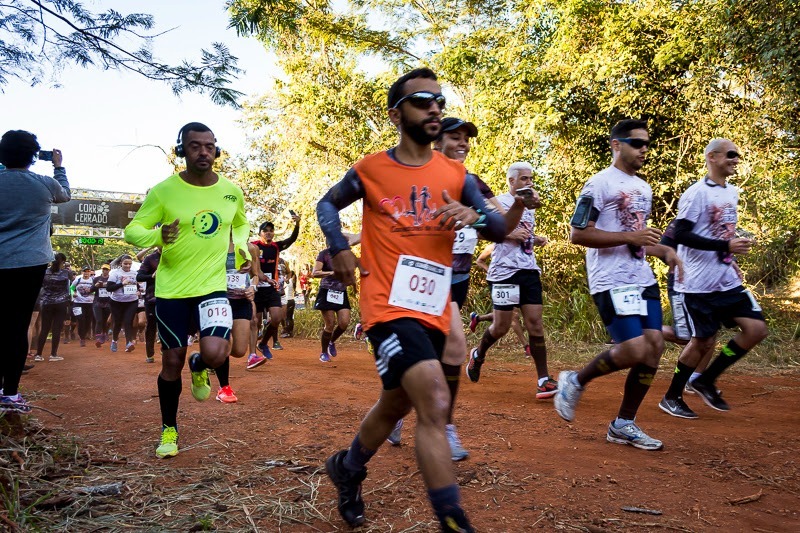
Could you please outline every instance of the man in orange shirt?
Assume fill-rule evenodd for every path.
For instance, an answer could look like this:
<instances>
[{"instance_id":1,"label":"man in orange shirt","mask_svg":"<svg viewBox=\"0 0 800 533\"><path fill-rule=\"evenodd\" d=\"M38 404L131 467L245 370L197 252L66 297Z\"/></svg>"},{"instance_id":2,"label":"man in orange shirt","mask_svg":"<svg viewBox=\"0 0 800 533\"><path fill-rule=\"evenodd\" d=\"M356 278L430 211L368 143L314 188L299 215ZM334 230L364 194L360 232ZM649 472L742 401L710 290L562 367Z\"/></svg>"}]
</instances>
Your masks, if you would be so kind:
<instances>
[{"instance_id":1,"label":"man in orange shirt","mask_svg":"<svg viewBox=\"0 0 800 533\"><path fill-rule=\"evenodd\" d=\"M469 225L479 230L485 238L499 243L506 236L506 221L498 212L489 210L473 179L468 177L462 164L432 150L431 143L438 137L445 100L435 74L429 68L416 69L397 79L388 93L388 116L401 135L397 147L363 157L320 201L317 208L319 223L330 245L335 275L347 285L355 284L354 273L359 264L341 230L339 211L363 198L361 281L360 301L363 326L374 349L376 364L384 388L378 401L365 418L349 450L340 450L326 461L326 471L339 491L338 510L353 528L364 523L361 483L366 477L366 464L391 433L396 423L414 408L418 420L416 438L419 466L428 490L428 495L443 531L473 531L462 508L445 433L450 394L439 362L450 326L450 285L454 231ZM512 208L515 226L523 212L520 198Z\"/></svg>"}]
</instances>

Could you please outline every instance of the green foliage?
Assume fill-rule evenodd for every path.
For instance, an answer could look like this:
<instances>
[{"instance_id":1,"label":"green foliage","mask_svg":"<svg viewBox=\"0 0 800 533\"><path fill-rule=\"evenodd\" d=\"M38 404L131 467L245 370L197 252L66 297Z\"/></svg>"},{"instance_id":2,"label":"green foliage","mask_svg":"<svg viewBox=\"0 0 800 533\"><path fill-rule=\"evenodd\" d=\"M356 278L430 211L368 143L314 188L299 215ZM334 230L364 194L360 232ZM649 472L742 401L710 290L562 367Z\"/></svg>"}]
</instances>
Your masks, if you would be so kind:
<instances>
[{"instance_id":1,"label":"green foliage","mask_svg":"<svg viewBox=\"0 0 800 533\"><path fill-rule=\"evenodd\" d=\"M237 60L222 43L212 43L212 50L202 50L199 63L183 62L179 65L171 65L161 62L151 54L151 44L158 34L146 33L154 27L154 17L141 13L122 14L112 9L96 13L88 10L79 2L72 0L10 0L0 5L0 89L13 78L28 81L33 85L41 83L46 74L56 75L67 64L75 64L79 66L132 71L151 79L169 83L175 95L187 90L208 94L215 104L237 106L242 93L229 87L230 83L241 71L236 66Z\"/></svg>"}]
</instances>

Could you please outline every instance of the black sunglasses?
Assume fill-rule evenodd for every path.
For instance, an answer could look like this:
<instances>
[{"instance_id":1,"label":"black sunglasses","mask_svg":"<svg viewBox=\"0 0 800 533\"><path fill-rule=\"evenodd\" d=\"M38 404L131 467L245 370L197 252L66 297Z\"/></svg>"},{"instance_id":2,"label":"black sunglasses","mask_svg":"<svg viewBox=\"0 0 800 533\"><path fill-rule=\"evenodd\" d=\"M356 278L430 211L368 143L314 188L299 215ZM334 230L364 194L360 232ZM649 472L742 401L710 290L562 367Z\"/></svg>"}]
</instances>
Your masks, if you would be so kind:
<instances>
[{"instance_id":1,"label":"black sunglasses","mask_svg":"<svg viewBox=\"0 0 800 533\"><path fill-rule=\"evenodd\" d=\"M625 143L629 145L635 149L640 149L643 147L649 147L651 141L637 138L619 138L615 140Z\"/></svg>"},{"instance_id":2,"label":"black sunglasses","mask_svg":"<svg viewBox=\"0 0 800 533\"><path fill-rule=\"evenodd\" d=\"M741 157L739 153L734 150L730 150L725 153L726 158L729 159L737 159ZM718 152L716 153L720 153L722 152Z\"/></svg>"},{"instance_id":3,"label":"black sunglasses","mask_svg":"<svg viewBox=\"0 0 800 533\"><path fill-rule=\"evenodd\" d=\"M393 109L397 109L403 102L408 101L413 106L419 109L428 109L433 101L438 105L440 110L444 110L446 103L446 97L440 93L438 94L426 91L421 91L406 95L398 100L393 107Z\"/></svg>"}]
</instances>

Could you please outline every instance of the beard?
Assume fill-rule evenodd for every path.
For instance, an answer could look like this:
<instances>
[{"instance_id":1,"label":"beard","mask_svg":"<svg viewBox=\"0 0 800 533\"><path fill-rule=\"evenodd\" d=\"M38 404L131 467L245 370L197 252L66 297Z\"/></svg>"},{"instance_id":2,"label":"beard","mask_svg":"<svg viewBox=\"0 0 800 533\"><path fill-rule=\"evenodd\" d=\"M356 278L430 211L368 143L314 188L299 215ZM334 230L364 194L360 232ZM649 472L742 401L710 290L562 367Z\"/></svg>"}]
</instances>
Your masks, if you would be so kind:
<instances>
[{"instance_id":1,"label":"beard","mask_svg":"<svg viewBox=\"0 0 800 533\"><path fill-rule=\"evenodd\" d=\"M403 133L407 135L416 143L420 145L429 145L438 138L439 133L438 131L434 134L429 134L425 129L426 125L434 122L438 123L439 119L429 119L420 123L412 123L407 120L405 116L401 114L401 129Z\"/></svg>"}]
</instances>

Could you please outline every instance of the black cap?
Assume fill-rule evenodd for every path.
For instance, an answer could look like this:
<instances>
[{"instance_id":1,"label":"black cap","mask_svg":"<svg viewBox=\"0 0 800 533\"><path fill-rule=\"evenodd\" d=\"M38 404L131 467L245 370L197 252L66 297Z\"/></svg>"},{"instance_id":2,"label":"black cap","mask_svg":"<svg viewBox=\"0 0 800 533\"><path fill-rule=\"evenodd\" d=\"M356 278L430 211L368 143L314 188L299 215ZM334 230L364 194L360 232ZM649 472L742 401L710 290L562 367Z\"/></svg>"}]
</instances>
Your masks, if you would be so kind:
<instances>
[{"instance_id":1,"label":"black cap","mask_svg":"<svg viewBox=\"0 0 800 533\"><path fill-rule=\"evenodd\" d=\"M455 117L447 117L441 120L441 127L440 132L442 133L456 130L462 127L466 128L468 138L469 137L477 137L478 133L477 127L474 124Z\"/></svg>"},{"instance_id":2,"label":"black cap","mask_svg":"<svg viewBox=\"0 0 800 533\"><path fill-rule=\"evenodd\" d=\"M84 265L82 270L85 271L90 270L88 271L92 271L94 270L91 266L87 265Z\"/></svg>"}]
</instances>

